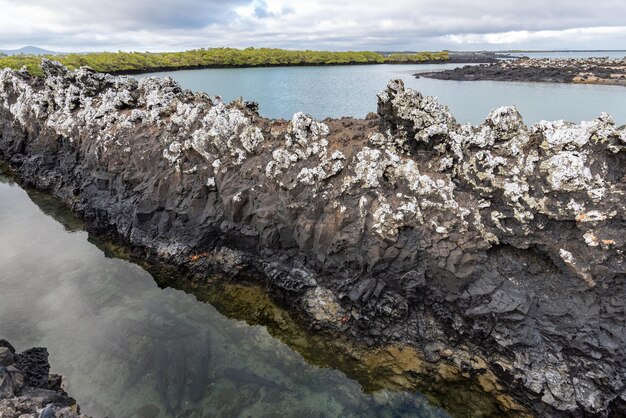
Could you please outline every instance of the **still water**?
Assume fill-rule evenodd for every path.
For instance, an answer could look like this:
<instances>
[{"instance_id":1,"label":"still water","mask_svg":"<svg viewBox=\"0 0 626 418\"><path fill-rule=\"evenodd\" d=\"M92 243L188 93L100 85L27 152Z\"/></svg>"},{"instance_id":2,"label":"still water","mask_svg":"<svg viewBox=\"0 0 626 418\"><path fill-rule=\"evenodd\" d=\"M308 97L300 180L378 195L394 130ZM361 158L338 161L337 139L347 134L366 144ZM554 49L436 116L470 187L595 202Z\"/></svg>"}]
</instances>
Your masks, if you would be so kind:
<instances>
[{"instance_id":1,"label":"still water","mask_svg":"<svg viewBox=\"0 0 626 418\"><path fill-rule=\"evenodd\" d=\"M626 124L626 88L619 86L610 86L509 82L481 81L464 82L415 78L412 74L454 68L457 64L435 64L431 65L375 65L320 67L289 67L193 70L155 73L137 76L170 76L185 88L220 96L227 102L241 97L259 102L261 116L289 119L296 111L303 111L319 119L346 116L363 117L369 112L375 112L377 104L376 94L385 89L388 80L397 78L405 80L406 86L436 97L449 108L460 123L480 124L492 109L505 105L516 105L528 125L543 119L550 120L564 119L573 121L590 120L605 112L610 113L618 124Z\"/></svg>"},{"instance_id":2,"label":"still water","mask_svg":"<svg viewBox=\"0 0 626 418\"><path fill-rule=\"evenodd\" d=\"M0 174L0 338L7 338L19 351L36 345L49 347L52 371L66 376L68 392L80 402L83 412L94 417L313 417L445 417L446 413L430 404L418 393L381 390L365 393L361 385L338 370L308 364L301 355L270 335L268 328L225 317L210 304L199 301L194 295L170 288L159 288L151 275L137 265L121 259L107 257L102 249L90 242L79 221L72 217L52 199L38 193L28 193ZM238 292L238 303L245 305L242 292ZM260 309L258 303L243 309ZM217 295L225 306L224 295Z\"/></svg>"},{"instance_id":3,"label":"still water","mask_svg":"<svg viewBox=\"0 0 626 418\"><path fill-rule=\"evenodd\" d=\"M626 51L622 50L621 51L617 50L618 51L555 51L533 52L509 53L512 55L517 57L526 56L532 58L563 58L567 59L572 58L604 57L614 59L621 59L626 57Z\"/></svg>"}]
</instances>

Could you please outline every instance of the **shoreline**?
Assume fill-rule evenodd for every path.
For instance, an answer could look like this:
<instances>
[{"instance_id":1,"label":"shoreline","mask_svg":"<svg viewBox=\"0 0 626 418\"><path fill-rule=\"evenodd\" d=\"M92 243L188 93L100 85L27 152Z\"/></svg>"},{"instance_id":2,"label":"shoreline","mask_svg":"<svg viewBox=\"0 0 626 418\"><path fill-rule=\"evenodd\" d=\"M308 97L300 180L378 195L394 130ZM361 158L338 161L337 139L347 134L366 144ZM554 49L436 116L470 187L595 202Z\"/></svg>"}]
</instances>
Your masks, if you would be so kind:
<instances>
[{"instance_id":1,"label":"shoreline","mask_svg":"<svg viewBox=\"0 0 626 418\"><path fill-rule=\"evenodd\" d=\"M245 56L246 50L222 50L224 54L236 54L229 57L209 56L209 60L202 55L205 51L188 51L181 53L122 53L114 54L108 53L70 54L63 56L11 56L0 58L0 67L4 66L18 70L24 66L34 75L43 76L39 68L42 59L52 59L60 61L69 68L77 68L91 65L95 71L117 75L147 74L157 72L188 70L290 67L322 67L389 64L394 65L414 65L480 63L493 63L502 58L510 58L510 55L492 52L445 52L435 53L423 52L402 54L396 53L383 54L366 51L358 52L294 51L268 50L269 56L257 57L257 64L197 64L197 62L210 62L214 60L233 61L251 59ZM270 63L287 59L283 54L293 54L302 53L304 57L290 57L289 60L298 62L282 62ZM168 58L175 61L170 65L162 65L155 62L167 62ZM180 64L179 59L186 59L190 64ZM315 59L328 60L325 62L311 62ZM127 68L141 66L143 68ZM314 54L315 58L308 56Z\"/></svg>"},{"instance_id":2,"label":"shoreline","mask_svg":"<svg viewBox=\"0 0 626 418\"><path fill-rule=\"evenodd\" d=\"M160 72L191 71L189 70L220 69L242 69L265 68L303 67L331 67L354 66L377 65L418 65L441 64L453 64L456 62L444 61L418 61L414 62L362 62L344 63L324 63L314 64L310 63L280 64L248 65L208 65L177 67L162 67L137 70L127 70L108 72L112 75L131 75L148 74Z\"/></svg>"},{"instance_id":3,"label":"shoreline","mask_svg":"<svg viewBox=\"0 0 626 418\"><path fill-rule=\"evenodd\" d=\"M621 330L623 319L607 313L610 297L626 292L619 278L619 254L624 234L610 222L623 209L621 171L625 136L606 115L583 126L548 121L527 128L513 107L497 109L476 129L460 127L444 106L394 81L379 95L378 115L369 119L328 119L322 123L299 113L290 121L263 119L242 101L227 105L212 97L183 90L171 80L117 78L84 69L72 72L53 62L44 62L46 83L21 72L0 72L0 154L25 184L56 195L84 219L89 232L114 238L130 245L139 257L183 266L200 275L219 273L263 280L282 303L300 314L312 327L334 331L373 347L404 343L417 347L429 364L455 363L499 397L504 412L530 409L538 414L600 413L621 408L624 401L614 380L622 371L623 354L592 325L596 320ZM607 378L601 383L587 375L601 369ZM594 198L600 179L605 193L600 200ZM591 128L598 139L593 143L585 136ZM497 176L489 162L500 161ZM567 385L574 379L582 383L576 388ZM595 298L586 306L587 294Z\"/></svg>"},{"instance_id":4,"label":"shoreline","mask_svg":"<svg viewBox=\"0 0 626 418\"><path fill-rule=\"evenodd\" d=\"M194 296L200 303L208 303L228 318L244 322L252 326L264 326L272 337L284 343L304 358L307 363L324 368L337 369L359 384L365 393L373 394L379 391L402 392L415 392L429 400L431 405L441 408L453 418L462 418L468 415L490 417L513 417L524 416L514 411L504 412L500 406L503 400L513 402L512 397L502 390L494 391L492 385L498 379L494 376L482 377L480 381L469 375L459 363L442 361L437 363L428 362L415 346L404 344L394 344L372 347L362 342L349 338L336 330L323 327L310 328L310 324L290 302L281 301L280 289L270 288L271 284L256 277L245 277L207 276L190 270L186 265L165 264L157 259L148 261L140 249L133 249L123 242L114 242L103 236L89 233L88 241L109 257L127 261L149 272L160 289L173 288ZM71 231L85 231L85 226L66 203L50 195L27 186L0 159L0 176L5 176L25 190L29 197L44 213ZM468 357L466 361L479 362L478 358ZM40 206L42 199L46 202L44 207ZM84 403L83 411L88 412Z\"/></svg>"}]
</instances>

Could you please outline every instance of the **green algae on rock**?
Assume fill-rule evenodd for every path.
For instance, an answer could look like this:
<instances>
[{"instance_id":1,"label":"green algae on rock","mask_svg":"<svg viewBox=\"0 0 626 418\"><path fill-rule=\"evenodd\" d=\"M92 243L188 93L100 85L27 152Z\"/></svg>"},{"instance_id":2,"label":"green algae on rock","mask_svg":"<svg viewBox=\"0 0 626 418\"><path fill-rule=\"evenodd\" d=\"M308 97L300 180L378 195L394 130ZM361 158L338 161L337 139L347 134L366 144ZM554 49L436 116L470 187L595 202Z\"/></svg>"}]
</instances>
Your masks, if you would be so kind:
<instances>
[{"instance_id":1,"label":"green algae on rock","mask_svg":"<svg viewBox=\"0 0 626 418\"><path fill-rule=\"evenodd\" d=\"M364 399L371 399L384 405L394 402L398 405L396 412L404 411L405 415L418 414L441 416L433 407L423 405L422 395L428 399L428 404L444 408L447 416L516 416L521 414L508 403L509 397L498 388L490 386L489 376L478 375L479 380L463 372L453 364L441 364L431 368L412 347L391 346L383 348L372 348L346 338L337 333L310 329L302 319L278 306L263 287L256 283L230 280L224 277L213 276L187 275L179 269L147 262L122 244L107 241L91 235L88 239L105 253L107 258L122 258L138 264L149 272L162 288L173 287L194 295L200 301L209 302L227 317L247 322L251 326L263 326L276 339L285 343L303 357L307 363L322 368L339 370L356 382L366 395ZM62 202L47 194L28 188L28 196L43 212L63 225L68 233L84 230L84 225ZM125 322L129 320L134 330L150 346L167 344L172 332L166 334L159 326L164 319L151 315L146 323L140 320L142 308L134 305L131 319L118 318L116 329L124 335ZM133 381L138 386L149 386L148 381L135 381L137 375L159 373L144 360L154 357L150 350L143 352L123 356L137 362L127 376L118 377L117 385L128 389ZM209 371L212 382L219 381L214 370L215 364L189 356L186 363L193 369ZM231 411L224 405L233 404L232 400L212 406L216 415L232 416ZM208 346L199 345L196 349L213 351L212 357L214 362L219 355L210 348L215 345L215 340L207 340ZM148 403L137 411L153 417L147 412L160 410L154 403ZM215 392L223 392L212 384L209 391L212 395L210 402L215 401ZM201 385L193 389L194 397L200 396L204 389ZM102 347L97 342L98 349L107 354L111 349L110 344ZM189 323L179 318L183 326L183 334L189 332ZM106 402L101 393L96 399L100 403ZM173 400L165 398L161 409ZM156 335L166 336L166 341L159 340ZM119 294L127 296L122 286ZM170 413L184 413L181 408ZM91 290L88 294L103 294ZM333 413L329 404L327 414ZM235 379L242 373L235 371ZM173 388L179 397L179 388ZM91 304L88 297L83 303ZM207 322L215 319L207 316ZM295 403L293 408L303 407ZM185 339L181 344L191 343ZM184 310L181 315L188 318ZM279 391L290 391L283 387Z\"/></svg>"}]
</instances>

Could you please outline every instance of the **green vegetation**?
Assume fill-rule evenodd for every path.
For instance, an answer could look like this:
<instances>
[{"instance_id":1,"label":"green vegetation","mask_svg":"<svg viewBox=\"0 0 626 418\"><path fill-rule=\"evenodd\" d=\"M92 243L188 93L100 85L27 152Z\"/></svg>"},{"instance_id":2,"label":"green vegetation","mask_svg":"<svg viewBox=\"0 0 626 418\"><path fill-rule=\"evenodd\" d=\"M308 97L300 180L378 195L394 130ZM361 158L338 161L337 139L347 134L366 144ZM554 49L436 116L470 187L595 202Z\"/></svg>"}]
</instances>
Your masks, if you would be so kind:
<instances>
[{"instance_id":1,"label":"green vegetation","mask_svg":"<svg viewBox=\"0 0 626 418\"><path fill-rule=\"evenodd\" d=\"M151 53L147 52L109 52L44 56L19 55L0 57L0 68L21 69L24 65L32 75L42 75L40 64L42 57L59 61L70 69L75 69L82 66L88 66L99 72L120 73L137 73L158 70L170 70L190 68L217 67L246 67L300 65L378 64L387 62L392 63L406 63L448 59L448 52L405 54L393 54L388 57L370 51L348 52L314 51L298 51L264 48L248 48L244 49L224 48L212 48L178 52Z\"/></svg>"},{"instance_id":2,"label":"green vegetation","mask_svg":"<svg viewBox=\"0 0 626 418\"><path fill-rule=\"evenodd\" d=\"M390 63L416 63L430 61L445 61L449 60L449 53L446 51L439 52L419 52L414 54L396 53L388 55L385 59L385 62Z\"/></svg>"},{"instance_id":3,"label":"green vegetation","mask_svg":"<svg viewBox=\"0 0 626 418\"><path fill-rule=\"evenodd\" d=\"M20 69L25 65L31 74L42 75L42 71L39 67L41 61L41 57L36 56L18 55L12 56L4 56L0 57L0 68L7 68ZM48 57L52 59L52 57Z\"/></svg>"}]
</instances>

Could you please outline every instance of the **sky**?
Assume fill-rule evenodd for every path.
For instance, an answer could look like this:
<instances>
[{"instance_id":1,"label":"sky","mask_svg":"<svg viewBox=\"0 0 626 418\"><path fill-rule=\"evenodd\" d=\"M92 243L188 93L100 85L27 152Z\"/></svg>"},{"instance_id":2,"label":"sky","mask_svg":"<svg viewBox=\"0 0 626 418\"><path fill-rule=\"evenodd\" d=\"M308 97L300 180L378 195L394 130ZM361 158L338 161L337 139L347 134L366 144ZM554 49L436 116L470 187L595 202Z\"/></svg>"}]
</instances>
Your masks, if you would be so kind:
<instances>
[{"instance_id":1,"label":"sky","mask_svg":"<svg viewBox=\"0 0 626 418\"><path fill-rule=\"evenodd\" d=\"M602 49L626 49L626 1L620 0L366 0L45 0L0 0L0 50L32 45L61 52L108 51L169 51L215 47L277 47L291 49L363 50L390 51L411 50Z\"/></svg>"}]
</instances>

